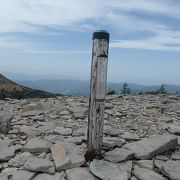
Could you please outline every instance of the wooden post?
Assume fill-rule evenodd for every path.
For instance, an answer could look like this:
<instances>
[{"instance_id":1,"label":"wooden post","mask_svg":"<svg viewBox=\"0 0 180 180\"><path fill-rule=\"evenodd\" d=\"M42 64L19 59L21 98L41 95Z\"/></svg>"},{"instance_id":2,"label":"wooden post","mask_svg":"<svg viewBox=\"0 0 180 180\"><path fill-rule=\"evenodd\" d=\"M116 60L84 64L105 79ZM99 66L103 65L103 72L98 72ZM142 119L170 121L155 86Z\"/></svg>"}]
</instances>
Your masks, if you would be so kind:
<instances>
[{"instance_id":1,"label":"wooden post","mask_svg":"<svg viewBox=\"0 0 180 180\"><path fill-rule=\"evenodd\" d=\"M97 31L93 33L93 45L92 56L91 77L90 93L89 104L89 109L88 130L88 149L85 156L87 160L90 160L101 155L101 153L103 142L103 132L104 120L105 98L106 94L107 76L108 57L109 41L109 33L105 31Z\"/></svg>"}]
</instances>

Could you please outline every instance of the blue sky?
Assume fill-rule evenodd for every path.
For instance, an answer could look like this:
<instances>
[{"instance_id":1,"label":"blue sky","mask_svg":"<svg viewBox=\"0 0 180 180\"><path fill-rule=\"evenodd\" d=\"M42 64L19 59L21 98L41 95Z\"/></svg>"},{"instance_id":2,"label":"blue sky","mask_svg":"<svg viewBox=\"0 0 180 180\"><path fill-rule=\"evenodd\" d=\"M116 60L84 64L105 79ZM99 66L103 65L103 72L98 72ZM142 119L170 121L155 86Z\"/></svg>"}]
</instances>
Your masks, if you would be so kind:
<instances>
[{"instance_id":1,"label":"blue sky","mask_svg":"<svg viewBox=\"0 0 180 180\"><path fill-rule=\"evenodd\" d=\"M178 0L37 0L0 0L0 72L16 74L23 74L24 78L36 76L36 78L61 78L89 80L91 60L92 34L96 29L105 29L111 34L108 74L109 81L116 82L122 82L126 81L132 83L147 84L147 85L164 83L180 85L180 1Z\"/></svg>"}]
</instances>

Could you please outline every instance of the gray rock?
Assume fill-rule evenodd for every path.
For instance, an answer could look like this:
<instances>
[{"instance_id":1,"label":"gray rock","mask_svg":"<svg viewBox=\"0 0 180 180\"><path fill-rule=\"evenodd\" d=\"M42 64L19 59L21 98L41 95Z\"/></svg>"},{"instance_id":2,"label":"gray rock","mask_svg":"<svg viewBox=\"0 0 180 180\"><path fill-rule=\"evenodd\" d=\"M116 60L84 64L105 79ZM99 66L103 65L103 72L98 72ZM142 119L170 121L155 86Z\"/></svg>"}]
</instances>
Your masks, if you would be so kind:
<instances>
[{"instance_id":1,"label":"gray rock","mask_svg":"<svg viewBox=\"0 0 180 180\"><path fill-rule=\"evenodd\" d=\"M32 157L32 154L28 152L23 152L25 153L21 153L17 155L12 159L10 159L8 163L10 165L8 166L16 167L23 166L29 157Z\"/></svg>"},{"instance_id":2,"label":"gray rock","mask_svg":"<svg viewBox=\"0 0 180 180\"><path fill-rule=\"evenodd\" d=\"M161 160L155 159L154 162L154 166L158 169L160 170L162 166L165 162Z\"/></svg>"},{"instance_id":3,"label":"gray rock","mask_svg":"<svg viewBox=\"0 0 180 180\"><path fill-rule=\"evenodd\" d=\"M144 168L135 168L134 172L134 176L139 180L165 180L161 175L151 170Z\"/></svg>"},{"instance_id":4,"label":"gray rock","mask_svg":"<svg viewBox=\"0 0 180 180\"><path fill-rule=\"evenodd\" d=\"M114 106L110 103L107 103L106 101L105 105L105 109L112 109L113 107Z\"/></svg>"},{"instance_id":5,"label":"gray rock","mask_svg":"<svg viewBox=\"0 0 180 180\"><path fill-rule=\"evenodd\" d=\"M51 146L51 150L53 158L56 168L57 171L59 171L63 169L68 169L71 163L71 160L68 154L68 151L64 143L59 143L55 144L52 148Z\"/></svg>"},{"instance_id":6,"label":"gray rock","mask_svg":"<svg viewBox=\"0 0 180 180\"><path fill-rule=\"evenodd\" d=\"M143 168L153 170L154 166L154 164L152 160L139 160L141 161L136 161L135 164L137 166L140 168Z\"/></svg>"},{"instance_id":7,"label":"gray rock","mask_svg":"<svg viewBox=\"0 0 180 180\"><path fill-rule=\"evenodd\" d=\"M131 178L133 166L133 162L131 161L127 161L123 162L120 162L119 165L127 171L129 176L129 180Z\"/></svg>"},{"instance_id":8,"label":"gray rock","mask_svg":"<svg viewBox=\"0 0 180 180\"><path fill-rule=\"evenodd\" d=\"M10 177L11 177L12 180L32 180L32 179L36 174L37 173L27 171L25 170L20 170L16 171L13 173L7 176Z\"/></svg>"},{"instance_id":9,"label":"gray rock","mask_svg":"<svg viewBox=\"0 0 180 180\"><path fill-rule=\"evenodd\" d=\"M180 152L176 152L172 154L171 158L174 160L180 160Z\"/></svg>"},{"instance_id":10,"label":"gray rock","mask_svg":"<svg viewBox=\"0 0 180 180\"><path fill-rule=\"evenodd\" d=\"M180 136L178 136L178 146L180 146Z\"/></svg>"},{"instance_id":11,"label":"gray rock","mask_svg":"<svg viewBox=\"0 0 180 180\"><path fill-rule=\"evenodd\" d=\"M88 108L80 107L75 107L71 108L71 110L73 113L75 119L84 119L86 116L88 112Z\"/></svg>"},{"instance_id":12,"label":"gray rock","mask_svg":"<svg viewBox=\"0 0 180 180\"><path fill-rule=\"evenodd\" d=\"M103 146L109 148L120 147L125 144L125 140L122 139L117 137L104 137L103 140Z\"/></svg>"},{"instance_id":13,"label":"gray rock","mask_svg":"<svg viewBox=\"0 0 180 180\"><path fill-rule=\"evenodd\" d=\"M136 141L140 140L139 136L138 135L134 133L124 132L122 136L121 137L127 141Z\"/></svg>"},{"instance_id":14,"label":"gray rock","mask_svg":"<svg viewBox=\"0 0 180 180\"><path fill-rule=\"evenodd\" d=\"M23 151L33 152L40 153L45 152L49 152L50 150L50 145L51 145L48 141L38 138L32 138L34 139L30 139L27 143L22 149L23 149Z\"/></svg>"},{"instance_id":15,"label":"gray rock","mask_svg":"<svg viewBox=\"0 0 180 180\"><path fill-rule=\"evenodd\" d=\"M170 133L176 135L180 135L180 126L170 125L169 130Z\"/></svg>"},{"instance_id":16,"label":"gray rock","mask_svg":"<svg viewBox=\"0 0 180 180\"><path fill-rule=\"evenodd\" d=\"M14 157L15 153L15 152L17 148L16 146L10 146L10 141L6 140L8 141L4 140L0 140L0 162L2 161L6 161Z\"/></svg>"},{"instance_id":17,"label":"gray rock","mask_svg":"<svg viewBox=\"0 0 180 180\"><path fill-rule=\"evenodd\" d=\"M133 151L123 148L115 148L114 150L106 152L107 153L104 153L103 157L105 158L103 159L113 162L120 162L128 160L133 159L135 154L134 153Z\"/></svg>"},{"instance_id":18,"label":"gray rock","mask_svg":"<svg viewBox=\"0 0 180 180\"><path fill-rule=\"evenodd\" d=\"M83 144L82 143L83 140L82 137L70 137L65 139L64 140L64 141L76 144L77 145Z\"/></svg>"},{"instance_id":19,"label":"gray rock","mask_svg":"<svg viewBox=\"0 0 180 180\"><path fill-rule=\"evenodd\" d=\"M114 128L110 126L105 126L104 129L104 134L110 135L113 136L117 136L121 134L122 132L122 130Z\"/></svg>"},{"instance_id":20,"label":"gray rock","mask_svg":"<svg viewBox=\"0 0 180 180\"><path fill-rule=\"evenodd\" d=\"M42 159L34 157L30 157L30 159L29 157L24 165L24 169L35 172L44 172L50 174L55 174L55 170L54 163L46 159Z\"/></svg>"},{"instance_id":21,"label":"gray rock","mask_svg":"<svg viewBox=\"0 0 180 180\"><path fill-rule=\"evenodd\" d=\"M34 110L32 111L27 111L22 113L23 118L24 117L28 117L33 116L42 115L43 113L43 112L38 110Z\"/></svg>"},{"instance_id":22,"label":"gray rock","mask_svg":"<svg viewBox=\"0 0 180 180\"><path fill-rule=\"evenodd\" d=\"M167 156L163 155L158 155L157 154L156 159L164 161L170 160L169 159Z\"/></svg>"},{"instance_id":23,"label":"gray rock","mask_svg":"<svg viewBox=\"0 0 180 180\"><path fill-rule=\"evenodd\" d=\"M122 147L130 150L135 153L135 157L138 159L150 159L159 154L176 148L177 146L177 137L172 135L167 135L169 134L165 135L161 135L149 138L147 138L137 142L127 144Z\"/></svg>"},{"instance_id":24,"label":"gray rock","mask_svg":"<svg viewBox=\"0 0 180 180\"><path fill-rule=\"evenodd\" d=\"M90 171L96 176L101 179L106 180L128 180L128 174L126 170L119 165L114 163L109 162L101 160L98 160L94 159L90 164Z\"/></svg>"},{"instance_id":25,"label":"gray rock","mask_svg":"<svg viewBox=\"0 0 180 180\"><path fill-rule=\"evenodd\" d=\"M38 116L33 116L30 118L34 121L45 121L45 119L43 115L36 115Z\"/></svg>"},{"instance_id":26,"label":"gray rock","mask_svg":"<svg viewBox=\"0 0 180 180\"><path fill-rule=\"evenodd\" d=\"M38 136L42 133L40 129L38 128L33 127L24 125L20 127L20 132L25 134L29 137L34 137Z\"/></svg>"},{"instance_id":27,"label":"gray rock","mask_svg":"<svg viewBox=\"0 0 180 180\"><path fill-rule=\"evenodd\" d=\"M167 161L167 162L163 164L161 168L164 173L172 180L180 180L180 161L174 161L171 160Z\"/></svg>"},{"instance_id":28,"label":"gray rock","mask_svg":"<svg viewBox=\"0 0 180 180\"><path fill-rule=\"evenodd\" d=\"M72 168L74 169L70 169L66 170L66 172L67 180L95 180L95 178L90 172L87 168Z\"/></svg>"},{"instance_id":29,"label":"gray rock","mask_svg":"<svg viewBox=\"0 0 180 180\"><path fill-rule=\"evenodd\" d=\"M64 142L65 143L61 143L63 142L55 144L52 148L51 146L51 150L53 157L54 163L55 161L56 168L58 171L61 170L67 169L69 168L78 167L82 166L85 162L84 154L83 154L78 146L72 143Z\"/></svg>"},{"instance_id":30,"label":"gray rock","mask_svg":"<svg viewBox=\"0 0 180 180\"><path fill-rule=\"evenodd\" d=\"M44 139L50 142L51 143L55 143L53 144L60 142L64 140L64 136L58 135L48 135L43 137L45 138Z\"/></svg>"},{"instance_id":31,"label":"gray rock","mask_svg":"<svg viewBox=\"0 0 180 180\"><path fill-rule=\"evenodd\" d=\"M105 109L105 113L109 115L113 115L115 113L113 111L109 109Z\"/></svg>"},{"instance_id":32,"label":"gray rock","mask_svg":"<svg viewBox=\"0 0 180 180\"><path fill-rule=\"evenodd\" d=\"M71 128L57 127L54 129L54 133L59 135L68 136L72 134L72 129Z\"/></svg>"},{"instance_id":33,"label":"gray rock","mask_svg":"<svg viewBox=\"0 0 180 180\"><path fill-rule=\"evenodd\" d=\"M0 111L0 133L2 133L7 134L10 128L11 121L13 116L12 115L12 114L6 111Z\"/></svg>"},{"instance_id":34,"label":"gray rock","mask_svg":"<svg viewBox=\"0 0 180 180\"><path fill-rule=\"evenodd\" d=\"M63 172L59 173L55 173L54 175L45 174L45 173L42 174L38 174L33 180L65 180L65 173Z\"/></svg>"}]
</instances>

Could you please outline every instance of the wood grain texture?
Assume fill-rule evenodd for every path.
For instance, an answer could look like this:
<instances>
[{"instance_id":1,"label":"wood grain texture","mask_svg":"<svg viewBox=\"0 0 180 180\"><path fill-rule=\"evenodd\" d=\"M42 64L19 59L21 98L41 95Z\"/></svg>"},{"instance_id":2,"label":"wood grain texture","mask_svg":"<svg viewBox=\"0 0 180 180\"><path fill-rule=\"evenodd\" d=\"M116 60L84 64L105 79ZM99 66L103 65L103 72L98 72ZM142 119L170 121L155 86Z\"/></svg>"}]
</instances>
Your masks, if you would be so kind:
<instances>
[{"instance_id":1,"label":"wood grain texture","mask_svg":"<svg viewBox=\"0 0 180 180\"><path fill-rule=\"evenodd\" d=\"M104 117L105 101L106 91L107 77L108 57L109 42L105 39L94 39L93 42L92 60L91 75L90 97L89 102L89 110L88 131L88 151L90 154L94 154L96 156L100 155L101 153L103 141L103 133Z\"/></svg>"}]
</instances>

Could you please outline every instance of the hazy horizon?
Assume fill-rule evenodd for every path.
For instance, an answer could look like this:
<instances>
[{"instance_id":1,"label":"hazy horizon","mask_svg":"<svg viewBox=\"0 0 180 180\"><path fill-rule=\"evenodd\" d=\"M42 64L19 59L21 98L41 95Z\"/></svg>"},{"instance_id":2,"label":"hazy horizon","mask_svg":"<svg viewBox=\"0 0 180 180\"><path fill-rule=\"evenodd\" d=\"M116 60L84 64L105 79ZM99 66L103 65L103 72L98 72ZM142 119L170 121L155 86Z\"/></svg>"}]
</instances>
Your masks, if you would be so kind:
<instances>
[{"instance_id":1,"label":"hazy horizon","mask_svg":"<svg viewBox=\"0 0 180 180\"><path fill-rule=\"evenodd\" d=\"M86 79L76 78L73 77L59 76L51 74L52 75L33 75L27 74L29 75L14 73L5 72L1 74L5 75L8 78L12 80L19 81L30 81L47 80L67 80L71 81L69 80L77 81L90 82L90 77ZM108 78L108 83L115 83L115 84L127 82L129 84L133 84L149 86L158 86L162 84L172 85L179 86L180 86L180 84L166 83L162 82L158 83L145 83L129 81L122 81L116 80L118 81L113 81L109 79Z\"/></svg>"},{"instance_id":2,"label":"hazy horizon","mask_svg":"<svg viewBox=\"0 0 180 180\"><path fill-rule=\"evenodd\" d=\"M149 1L143 0L121 0L107 1L101 0L97 1L93 0L82 0L56 1L45 0L41 1L31 0L16 0L10 1L2 0L0 10L0 72L7 74L23 74L24 78L28 76L32 78L54 78L88 80L90 79L92 37L92 33L98 29L102 29L107 30L110 34L110 44L108 74L108 82L126 82L147 85L171 84L180 85L180 10L180 0L153 0Z\"/></svg>"}]
</instances>

